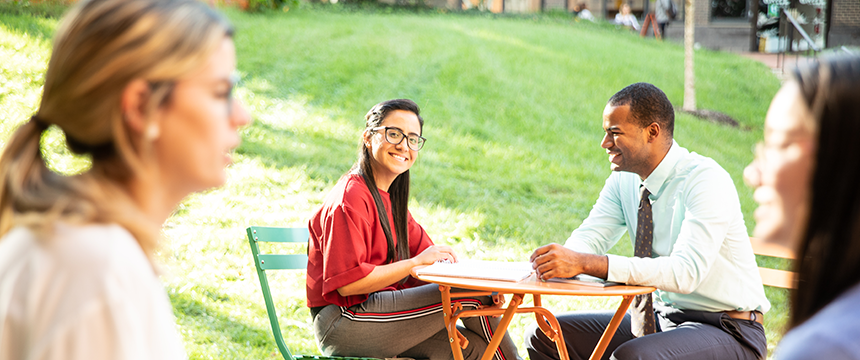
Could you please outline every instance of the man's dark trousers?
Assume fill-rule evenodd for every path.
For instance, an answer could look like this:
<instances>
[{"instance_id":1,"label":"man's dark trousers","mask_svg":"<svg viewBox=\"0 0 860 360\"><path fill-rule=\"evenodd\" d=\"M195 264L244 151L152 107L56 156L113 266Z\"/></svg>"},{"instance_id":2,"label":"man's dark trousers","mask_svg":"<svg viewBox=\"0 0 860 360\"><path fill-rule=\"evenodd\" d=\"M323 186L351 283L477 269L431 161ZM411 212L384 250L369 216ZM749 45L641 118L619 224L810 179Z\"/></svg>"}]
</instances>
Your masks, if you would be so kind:
<instances>
[{"instance_id":1,"label":"man's dark trousers","mask_svg":"<svg viewBox=\"0 0 860 360\"><path fill-rule=\"evenodd\" d=\"M657 326L657 333L636 339L631 332L630 314L626 314L601 359L634 359L745 359L754 360L766 358L766 340L763 326L753 321L731 319L718 313L706 313L700 312L692 317L675 314L666 314L670 308L659 306L655 302ZM567 313L557 317L559 321L571 360L581 360L588 359L614 314L613 311ZM549 340L535 324L527 331L525 340L531 360L559 360L556 344ZM705 318L700 322L694 317L705 313ZM666 317L674 319L677 323Z\"/></svg>"}]
</instances>

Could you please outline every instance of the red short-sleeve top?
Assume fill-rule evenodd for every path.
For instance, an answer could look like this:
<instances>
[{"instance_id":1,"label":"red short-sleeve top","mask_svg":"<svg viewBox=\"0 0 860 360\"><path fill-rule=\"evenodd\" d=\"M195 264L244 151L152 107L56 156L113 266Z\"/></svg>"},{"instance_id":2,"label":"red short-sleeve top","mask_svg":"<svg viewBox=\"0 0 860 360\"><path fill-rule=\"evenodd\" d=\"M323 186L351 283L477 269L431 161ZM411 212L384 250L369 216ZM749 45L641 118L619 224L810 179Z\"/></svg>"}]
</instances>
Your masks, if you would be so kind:
<instances>
[{"instance_id":1,"label":"red short-sleeve top","mask_svg":"<svg viewBox=\"0 0 860 360\"><path fill-rule=\"evenodd\" d=\"M386 264L388 246L373 198L361 176L356 174L349 174L340 179L309 223L310 238L308 251L307 288L307 306L312 307L324 306L330 304L347 307L364 302L369 298L367 294L343 297L337 292L338 288L364 278L377 266ZM414 256L434 244L424 230L407 212L407 229L409 237L410 253ZM396 245L396 237L389 193L378 190L383 202L392 228L392 235ZM397 282L379 291L399 290L425 284L410 276L403 284Z\"/></svg>"}]
</instances>

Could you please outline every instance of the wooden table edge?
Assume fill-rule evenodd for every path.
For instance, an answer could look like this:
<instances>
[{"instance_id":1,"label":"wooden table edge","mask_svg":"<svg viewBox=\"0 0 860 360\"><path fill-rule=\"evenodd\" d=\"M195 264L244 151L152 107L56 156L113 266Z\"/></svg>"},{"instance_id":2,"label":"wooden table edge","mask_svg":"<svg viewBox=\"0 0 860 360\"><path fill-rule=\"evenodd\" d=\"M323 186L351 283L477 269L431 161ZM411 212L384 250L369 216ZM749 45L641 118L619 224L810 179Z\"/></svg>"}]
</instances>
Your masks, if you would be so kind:
<instances>
[{"instance_id":1,"label":"wooden table edge","mask_svg":"<svg viewBox=\"0 0 860 360\"><path fill-rule=\"evenodd\" d=\"M504 293L515 293L549 295L582 296L625 296L646 294L654 292L657 288L649 286L627 285L619 285L603 287L582 285L558 282L525 281L521 282L475 279L458 277L436 276L429 275L419 276L416 272L426 266L416 266L411 271L412 276L422 281L459 288Z\"/></svg>"}]
</instances>

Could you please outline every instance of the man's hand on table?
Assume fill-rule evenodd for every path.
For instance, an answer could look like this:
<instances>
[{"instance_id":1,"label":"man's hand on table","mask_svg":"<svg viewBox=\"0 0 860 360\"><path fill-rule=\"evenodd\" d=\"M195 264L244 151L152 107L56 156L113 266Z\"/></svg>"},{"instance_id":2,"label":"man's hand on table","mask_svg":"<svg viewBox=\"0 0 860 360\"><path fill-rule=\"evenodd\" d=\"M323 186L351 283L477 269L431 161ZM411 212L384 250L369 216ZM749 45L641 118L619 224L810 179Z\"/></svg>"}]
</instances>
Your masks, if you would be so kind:
<instances>
[{"instance_id":1,"label":"man's hand on table","mask_svg":"<svg viewBox=\"0 0 860 360\"><path fill-rule=\"evenodd\" d=\"M580 253L564 247L562 245L554 243L537 248L530 257L530 262L541 280L546 280L557 277L567 278L582 274L586 274L604 279L607 279L608 269L608 259L606 256Z\"/></svg>"}]
</instances>

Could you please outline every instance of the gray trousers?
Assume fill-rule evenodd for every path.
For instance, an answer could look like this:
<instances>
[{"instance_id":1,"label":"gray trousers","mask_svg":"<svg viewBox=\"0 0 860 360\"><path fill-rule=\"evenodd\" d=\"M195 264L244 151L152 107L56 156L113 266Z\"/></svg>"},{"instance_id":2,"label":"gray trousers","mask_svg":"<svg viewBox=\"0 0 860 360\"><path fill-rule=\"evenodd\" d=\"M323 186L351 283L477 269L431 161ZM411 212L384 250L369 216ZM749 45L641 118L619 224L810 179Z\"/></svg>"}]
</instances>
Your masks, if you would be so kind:
<instances>
[{"instance_id":1,"label":"gray trousers","mask_svg":"<svg viewBox=\"0 0 860 360\"><path fill-rule=\"evenodd\" d=\"M732 319L718 313L694 312L692 316L685 314L678 314L677 310L672 314L665 314L658 311L656 317L657 333L637 338L632 335L630 315L626 314L601 359L764 359L766 355L766 341L763 326L753 321ZM577 312L557 316L571 360L588 359L614 314L612 311L599 312ZM555 343L548 339L535 324L526 332L526 345L531 360L558 360L559 356Z\"/></svg>"},{"instance_id":2,"label":"gray trousers","mask_svg":"<svg viewBox=\"0 0 860 360\"><path fill-rule=\"evenodd\" d=\"M313 322L316 340L322 353L326 355L375 357L380 358L405 357L419 359L442 360L453 359L449 338L444 325L440 292L438 285L431 284L398 291L382 291L370 294L368 301L347 308L329 304L319 312ZM465 327L457 326L470 343L463 351L464 359L477 360L481 358L499 322L499 318L487 317L461 318ZM517 349L506 333L503 340L493 360L519 360ZM483 304L493 304L489 296L452 299L452 302L460 302L464 309L473 309Z\"/></svg>"}]
</instances>

